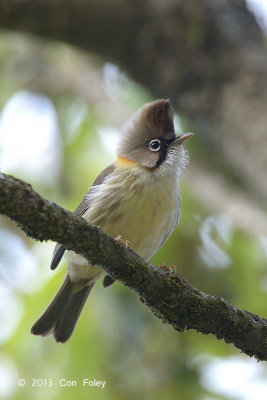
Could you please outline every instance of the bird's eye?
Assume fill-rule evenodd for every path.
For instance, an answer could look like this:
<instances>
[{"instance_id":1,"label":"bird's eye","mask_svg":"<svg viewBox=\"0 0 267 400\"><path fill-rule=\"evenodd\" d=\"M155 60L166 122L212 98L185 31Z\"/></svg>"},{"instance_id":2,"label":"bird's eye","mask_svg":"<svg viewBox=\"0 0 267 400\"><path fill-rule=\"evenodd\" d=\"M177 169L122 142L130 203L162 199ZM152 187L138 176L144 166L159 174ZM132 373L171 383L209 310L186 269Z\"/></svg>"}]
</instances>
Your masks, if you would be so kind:
<instances>
[{"instance_id":1,"label":"bird's eye","mask_svg":"<svg viewBox=\"0 0 267 400\"><path fill-rule=\"evenodd\" d=\"M153 139L155 140L151 140L149 144L149 147L151 151L158 151L160 149L161 145L161 141L158 139Z\"/></svg>"}]
</instances>

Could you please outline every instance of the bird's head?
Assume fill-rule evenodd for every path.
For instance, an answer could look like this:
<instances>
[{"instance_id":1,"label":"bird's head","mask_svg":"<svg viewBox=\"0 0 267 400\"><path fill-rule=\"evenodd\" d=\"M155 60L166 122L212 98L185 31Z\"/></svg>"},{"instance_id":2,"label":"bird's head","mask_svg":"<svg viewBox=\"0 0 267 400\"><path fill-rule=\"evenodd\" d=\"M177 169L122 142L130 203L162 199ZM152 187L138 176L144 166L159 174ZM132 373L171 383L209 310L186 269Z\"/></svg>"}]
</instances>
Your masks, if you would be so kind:
<instances>
[{"instance_id":1,"label":"bird's head","mask_svg":"<svg viewBox=\"0 0 267 400\"><path fill-rule=\"evenodd\" d=\"M165 164L169 164L182 169L185 162L185 154L182 143L193 135L193 133L186 133L179 136L175 135L173 120L174 114L169 100L162 100L164 99L144 104L124 126L122 139L119 144L117 153L119 158L125 159L132 163L137 164L150 169L155 169L159 168Z\"/></svg>"}]
</instances>

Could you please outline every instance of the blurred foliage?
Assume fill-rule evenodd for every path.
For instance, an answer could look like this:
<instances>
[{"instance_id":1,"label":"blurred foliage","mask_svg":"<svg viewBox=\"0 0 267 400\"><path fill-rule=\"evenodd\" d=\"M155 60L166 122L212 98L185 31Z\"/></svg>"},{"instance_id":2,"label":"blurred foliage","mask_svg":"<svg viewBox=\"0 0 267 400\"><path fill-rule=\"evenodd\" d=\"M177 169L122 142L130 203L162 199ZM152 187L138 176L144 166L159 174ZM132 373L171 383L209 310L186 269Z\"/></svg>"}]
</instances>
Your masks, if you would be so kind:
<instances>
[{"instance_id":1,"label":"blurred foliage","mask_svg":"<svg viewBox=\"0 0 267 400\"><path fill-rule=\"evenodd\" d=\"M19 300L23 311L21 317L10 314L9 319L18 318L18 323L11 333L9 338L3 341L0 352L2 359L11 364L9 379L14 379L12 388L5 398L19 399L70 399L87 397L94 400L127 399L160 399L171 400L232 399L236 398L213 392L203 385L201 377L206 364L214 357L226 358L240 355L239 351L210 335L205 336L194 331L190 331L180 334L154 317L139 301L136 295L118 283L104 290L100 282L96 285L83 311L72 338L65 344L57 344L51 337L43 338L30 335L30 328L53 296L62 281L66 267L66 261L55 272L49 271L50 246L46 244L37 245L27 238L10 222L1 217L1 227L14 233L23 239L26 248L31 250L36 258L39 272L32 276L31 290L10 288L13 296ZM186 174L181 184L183 203L181 220L178 228L164 246L150 261L158 265L162 262L176 265L178 271L191 283L201 290L223 297L237 306L264 316L266 305L266 284L267 280L266 255L258 237L229 224L226 237L220 228L220 216L214 215L208 207L204 208L191 194ZM75 208L99 172L112 161L113 157L105 143L105 137L98 135L100 129L106 128L107 142L110 129L119 129L119 125L143 103L150 100L148 93L123 75L117 75L113 97L105 90L104 71L102 65L95 62L94 68L98 69L99 93L87 100L83 95L79 96L69 87L65 90L51 91L49 95L57 112L63 157L57 181L50 189L38 181L38 190L46 197L71 210ZM36 66L30 64L38 47L37 61L43 58L50 60L45 62L45 76L49 71L49 62L59 71L68 68L74 79L84 56L65 46L63 51L61 44L45 45L42 54L37 44L19 37L2 34L0 38L0 103L3 107L12 94L19 90L32 90L33 79L29 71L27 79L16 76L18 59L22 60L27 53L33 76ZM213 248L206 248L200 233L208 222L211 221L208 239L227 256L228 264L223 266L219 262L209 266L202 257L203 251L208 257ZM104 389L81 386L84 378L107 381ZM53 387L32 387L33 378L53 379ZM77 381L77 387L60 387L59 382L61 378ZM198 152L198 146L193 140L186 145L193 158ZM26 380L25 387L18 387L16 381L19 377ZM108 111L110 105L111 110L118 110L119 117ZM213 158L210 167L218 168ZM203 154L203 144L199 144L199 152ZM24 49L19 51L17 39ZM23 179L23 173L17 172L17 176ZM3 267L12 269L12 264ZM62 50L67 57L62 58ZM23 70L28 70L25 64Z\"/></svg>"}]
</instances>

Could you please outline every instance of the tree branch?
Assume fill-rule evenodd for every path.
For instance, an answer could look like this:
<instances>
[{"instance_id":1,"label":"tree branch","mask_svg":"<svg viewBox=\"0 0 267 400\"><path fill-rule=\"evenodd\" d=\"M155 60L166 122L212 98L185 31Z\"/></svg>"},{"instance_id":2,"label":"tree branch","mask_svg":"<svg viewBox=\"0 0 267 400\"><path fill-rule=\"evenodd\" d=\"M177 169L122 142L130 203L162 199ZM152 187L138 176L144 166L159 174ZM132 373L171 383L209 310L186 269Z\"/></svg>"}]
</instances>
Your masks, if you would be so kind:
<instances>
[{"instance_id":1,"label":"tree branch","mask_svg":"<svg viewBox=\"0 0 267 400\"><path fill-rule=\"evenodd\" d=\"M227 303L223 298L203 293L188 283L179 273L171 272L161 269L147 262L132 251L123 247L98 227L88 224L84 219L69 211L45 199L35 192L30 185L9 175L0 174L0 212L15 221L20 228L29 236L40 241L51 239L65 245L69 249L81 254L93 264L102 268L110 275L137 293L142 303L146 304L157 317L170 324L177 330L181 332L191 328L205 334L212 333L219 339L223 338L226 343L231 343L247 355L255 357L259 360L267 360L267 320L255 314L237 308Z\"/></svg>"}]
</instances>

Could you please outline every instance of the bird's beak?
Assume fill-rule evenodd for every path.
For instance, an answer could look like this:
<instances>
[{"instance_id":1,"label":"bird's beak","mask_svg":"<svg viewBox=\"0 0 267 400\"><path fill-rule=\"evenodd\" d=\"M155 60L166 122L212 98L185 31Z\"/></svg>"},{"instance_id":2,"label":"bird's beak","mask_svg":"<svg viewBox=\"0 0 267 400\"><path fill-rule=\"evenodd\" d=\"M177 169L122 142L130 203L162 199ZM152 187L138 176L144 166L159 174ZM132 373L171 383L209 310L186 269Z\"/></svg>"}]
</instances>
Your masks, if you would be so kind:
<instances>
[{"instance_id":1,"label":"bird's beak","mask_svg":"<svg viewBox=\"0 0 267 400\"><path fill-rule=\"evenodd\" d=\"M170 144L170 147L177 147L183 143L185 141L194 135L194 133L187 133L183 134L174 138Z\"/></svg>"},{"instance_id":2,"label":"bird's beak","mask_svg":"<svg viewBox=\"0 0 267 400\"><path fill-rule=\"evenodd\" d=\"M183 134L177 137L174 142L176 143L174 144L181 144L185 141L190 138L195 134L193 133L186 133L184 134Z\"/></svg>"}]
</instances>

